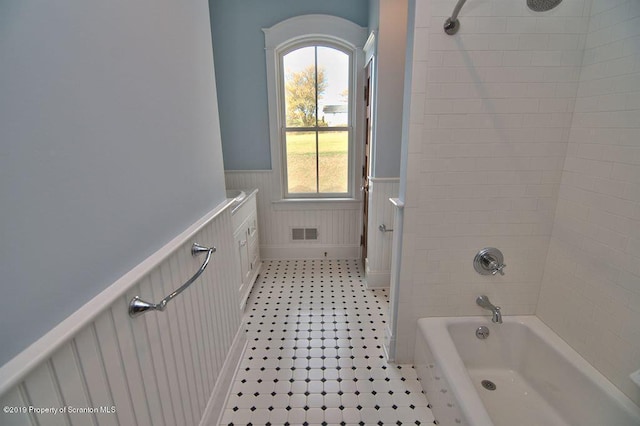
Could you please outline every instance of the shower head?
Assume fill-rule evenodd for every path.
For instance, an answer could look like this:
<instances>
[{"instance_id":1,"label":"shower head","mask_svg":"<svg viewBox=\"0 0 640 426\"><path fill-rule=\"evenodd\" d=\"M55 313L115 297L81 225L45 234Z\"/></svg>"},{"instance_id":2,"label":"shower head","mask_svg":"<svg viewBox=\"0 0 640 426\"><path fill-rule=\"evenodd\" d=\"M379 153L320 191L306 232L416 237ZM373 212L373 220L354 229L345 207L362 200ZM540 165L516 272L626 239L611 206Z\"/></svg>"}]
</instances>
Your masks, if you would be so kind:
<instances>
[{"instance_id":1,"label":"shower head","mask_svg":"<svg viewBox=\"0 0 640 426\"><path fill-rule=\"evenodd\" d=\"M560 4L562 0L527 0L527 5L532 11L539 12L543 12L548 11L554 8Z\"/></svg>"},{"instance_id":2,"label":"shower head","mask_svg":"<svg viewBox=\"0 0 640 426\"><path fill-rule=\"evenodd\" d=\"M457 17L466 0L458 0L451 17L447 18L444 25L444 31L449 35L456 34L460 27L460 23ZM563 0L527 0L527 5L532 11L539 12L545 12L554 8L560 4Z\"/></svg>"}]
</instances>

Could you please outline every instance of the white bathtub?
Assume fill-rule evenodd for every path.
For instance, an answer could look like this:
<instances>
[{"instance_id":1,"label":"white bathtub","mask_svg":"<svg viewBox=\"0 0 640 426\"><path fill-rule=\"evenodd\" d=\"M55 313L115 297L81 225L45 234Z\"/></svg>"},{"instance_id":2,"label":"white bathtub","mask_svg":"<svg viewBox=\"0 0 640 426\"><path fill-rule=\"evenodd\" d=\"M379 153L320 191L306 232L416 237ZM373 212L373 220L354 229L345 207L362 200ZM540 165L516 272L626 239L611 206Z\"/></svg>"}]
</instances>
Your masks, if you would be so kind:
<instances>
[{"instance_id":1,"label":"white bathtub","mask_svg":"<svg viewBox=\"0 0 640 426\"><path fill-rule=\"evenodd\" d=\"M535 316L503 317L504 324L493 324L488 317L444 317L424 318L419 320L414 361L420 380L438 423L442 425L507 426L541 426L572 425L615 426L640 425L640 408L636 405ZM485 340L478 339L474 333L481 324L488 327L491 335ZM496 390L486 390L480 383L488 379L496 385Z\"/></svg>"}]
</instances>

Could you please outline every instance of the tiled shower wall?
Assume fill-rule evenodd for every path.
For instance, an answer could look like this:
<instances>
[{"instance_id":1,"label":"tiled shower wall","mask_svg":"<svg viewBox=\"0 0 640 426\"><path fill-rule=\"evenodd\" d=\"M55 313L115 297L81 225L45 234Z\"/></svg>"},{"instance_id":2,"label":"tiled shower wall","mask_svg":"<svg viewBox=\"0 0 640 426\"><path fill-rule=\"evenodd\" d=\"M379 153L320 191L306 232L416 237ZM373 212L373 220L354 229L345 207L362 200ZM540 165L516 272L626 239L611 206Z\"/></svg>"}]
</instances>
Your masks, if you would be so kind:
<instances>
[{"instance_id":1,"label":"tiled shower wall","mask_svg":"<svg viewBox=\"0 0 640 426\"><path fill-rule=\"evenodd\" d=\"M640 391L627 376L640 367L640 3L636 0L594 0L577 98L546 267L536 314L631 398L640 404Z\"/></svg>"},{"instance_id":2,"label":"tiled shower wall","mask_svg":"<svg viewBox=\"0 0 640 426\"><path fill-rule=\"evenodd\" d=\"M477 295L485 293L509 315L535 313L550 236L581 67L591 0L565 0L553 11L538 14L527 9L526 1L488 0L467 2L460 15L461 29L456 36L447 36L441 27L455 4L447 0L430 1L417 0L413 59L411 108L405 204L405 220L400 281L397 360L403 363L412 357L416 319L423 316L474 315L486 313L474 304ZM475 253L488 245L504 251L506 276L481 276L474 271L472 263Z\"/></svg>"}]
</instances>

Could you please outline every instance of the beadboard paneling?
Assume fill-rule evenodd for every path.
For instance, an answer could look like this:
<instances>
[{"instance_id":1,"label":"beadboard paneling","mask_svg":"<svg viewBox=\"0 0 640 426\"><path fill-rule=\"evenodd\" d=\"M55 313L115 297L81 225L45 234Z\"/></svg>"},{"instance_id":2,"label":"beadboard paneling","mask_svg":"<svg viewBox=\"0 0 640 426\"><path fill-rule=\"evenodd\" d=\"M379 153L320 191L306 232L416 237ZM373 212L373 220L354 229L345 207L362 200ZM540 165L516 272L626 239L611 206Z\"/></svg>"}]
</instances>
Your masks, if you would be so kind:
<instances>
[{"instance_id":1,"label":"beadboard paneling","mask_svg":"<svg viewBox=\"0 0 640 426\"><path fill-rule=\"evenodd\" d=\"M388 287L391 267L391 253L393 232L381 232L378 227L383 224L389 229L394 229L394 209L388 198L398 197L399 187L399 178L395 179L390 178L382 179L370 178L369 193L369 206L366 272L367 284L368 288L383 287Z\"/></svg>"},{"instance_id":2,"label":"beadboard paneling","mask_svg":"<svg viewBox=\"0 0 640 426\"><path fill-rule=\"evenodd\" d=\"M196 425L205 420L213 424L217 419L214 405L214 390L221 377L230 349L241 340L237 338L241 322L241 313L237 308L231 216L229 208L223 208L196 231L191 233L160 262L120 291L99 295L81 309L100 309L94 316L88 315L86 322L63 341L51 342L56 347L39 362L30 362L28 350L0 369L1 386L0 405L11 407L67 407L66 411L55 414L29 412L15 414L0 412L0 425ZM164 312L150 312L133 319L128 316L128 301L137 294L146 300L158 301L181 285L200 267L204 256L192 257L189 251L193 242L217 247L205 272L192 285L169 304ZM70 408L95 408L96 412L76 412ZM22 376L17 379L11 371L22 365ZM59 327L71 327L63 322ZM119 280L115 285L124 286Z\"/></svg>"},{"instance_id":3,"label":"beadboard paneling","mask_svg":"<svg viewBox=\"0 0 640 426\"><path fill-rule=\"evenodd\" d=\"M328 252L328 257L358 257L362 222L362 208L360 202L315 203L311 206L300 203L280 203L279 183L275 174L271 171L225 171L227 189L258 188L257 201L261 254L262 258L291 258L292 253L295 257L321 257L324 252ZM318 227L318 240L299 242L290 240L291 227Z\"/></svg>"}]
</instances>

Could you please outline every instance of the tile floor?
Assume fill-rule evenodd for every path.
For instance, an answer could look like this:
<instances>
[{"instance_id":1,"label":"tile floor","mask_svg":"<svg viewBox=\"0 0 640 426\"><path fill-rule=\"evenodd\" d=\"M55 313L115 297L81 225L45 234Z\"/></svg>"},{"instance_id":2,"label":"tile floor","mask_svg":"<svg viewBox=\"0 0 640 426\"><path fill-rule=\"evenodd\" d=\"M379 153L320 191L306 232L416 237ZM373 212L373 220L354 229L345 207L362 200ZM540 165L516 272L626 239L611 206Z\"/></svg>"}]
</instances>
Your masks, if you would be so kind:
<instances>
[{"instance_id":1,"label":"tile floor","mask_svg":"<svg viewBox=\"0 0 640 426\"><path fill-rule=\"evenodd\" d=\"M245 316L248 346L232 386L220 425L422 425L434 423L434 419L412 365L394 365L385 361L382 346L388 311L388 290L366 290L363 283L363 274L357 260L290 260L292 261L266 261L248 300Z\"/></svg>"}]
</instances>

